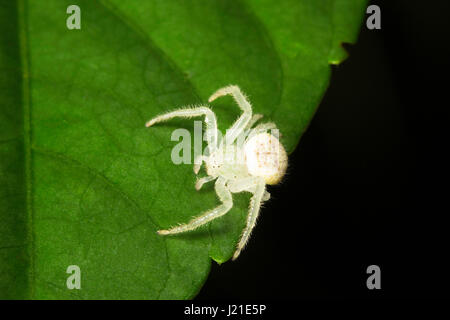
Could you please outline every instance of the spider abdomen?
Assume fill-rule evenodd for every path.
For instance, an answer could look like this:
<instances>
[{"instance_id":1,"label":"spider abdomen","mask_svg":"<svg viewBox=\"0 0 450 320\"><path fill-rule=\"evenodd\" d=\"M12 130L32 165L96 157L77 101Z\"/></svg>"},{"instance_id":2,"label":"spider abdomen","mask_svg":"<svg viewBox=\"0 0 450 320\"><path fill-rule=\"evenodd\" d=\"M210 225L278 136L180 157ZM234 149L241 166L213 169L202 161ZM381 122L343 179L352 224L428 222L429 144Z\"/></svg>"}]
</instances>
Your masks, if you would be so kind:
<instances>
[{"instance_id":1,"label":"spider abdomen","mask_svg":"<svg viewBox=\"0 0 450 320\"><path fill-rule=\"evenodd\" d=\"M266 184L273 185L279 183L285 174L287 166L287 155L285 149L276 137L268 133L259 133L249 139L246 143L244 148L246 163L249 174L256 176L263 177L266 183Z\"/></svg>"}]
</instances>

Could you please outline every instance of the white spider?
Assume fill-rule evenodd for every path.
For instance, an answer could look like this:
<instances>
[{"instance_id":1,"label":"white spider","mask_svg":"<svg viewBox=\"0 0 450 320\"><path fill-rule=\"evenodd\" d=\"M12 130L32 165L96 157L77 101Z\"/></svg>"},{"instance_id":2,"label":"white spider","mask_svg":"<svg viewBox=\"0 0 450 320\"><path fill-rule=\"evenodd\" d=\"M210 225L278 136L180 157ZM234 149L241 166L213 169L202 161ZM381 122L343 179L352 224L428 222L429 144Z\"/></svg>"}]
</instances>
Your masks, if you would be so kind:
<instances>
[{"instance_id":1,"label":"white spider","mask_svg":"<svg viewBox=\"0 0 450 320\"><path fill-rule=\"evenodd\" d=\"M159 115L146 123L146 127L150 127L156 123L169 120L175 117L186 117L205 116L206 130L206 139L210 155L201 155L196 158L194 169L195 175L199 172L202 162L205 162L207 176L199 179L195 186L198 191L205 183L215 180L215 191L222 204L193 219L189 223L175 226L167 230L159 230L158 234L163 235L174 234L193 230L213 220L226 214L233 206L232 193L237 193L245 191L251 192L253 196L250 203L246 226L243 232L232 259L235 260L245 246L256 223L262 202L269 199L270 195L265 188L266 184L273 185L279 183L285 173L287 166L287 153L277 138L266 131L276 129L276 124L270 122L251 127L263 116L259 114L252 115L252 107L238 86L232 85L219 89L207 100L211 102L217 98L226 95L231 95L243 112L227 132L223 140L218 141L219 134L215 114L209 107L203 106L185 108ZM244 161L236 161L241 158Z\"/></svg>"}]
</instances>

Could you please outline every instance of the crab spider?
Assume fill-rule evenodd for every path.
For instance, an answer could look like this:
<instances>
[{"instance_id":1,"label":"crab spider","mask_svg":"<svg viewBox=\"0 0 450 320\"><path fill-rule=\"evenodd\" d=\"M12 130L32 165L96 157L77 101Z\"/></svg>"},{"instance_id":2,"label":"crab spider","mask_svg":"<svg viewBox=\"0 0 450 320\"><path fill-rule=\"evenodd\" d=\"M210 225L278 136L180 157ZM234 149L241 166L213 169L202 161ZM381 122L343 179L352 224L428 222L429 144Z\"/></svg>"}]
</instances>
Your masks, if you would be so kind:
<instances>
[{"instance_id":1,"label":"crab spider","mask_svg":"<svg viewBox=\"0 0 450 320\"><path fill-rule=\"evenodd\" d=\"M226 133L222 140L218 142L218 132L216 116L212 110L205 106L200 106L184 108L160 115L148 121L146 127L177 117L183 117L187 118L201 116L205 116L206 132L206 140L208 145L209 155L201 155L196 159L193 172L197 175L201 166L205 162L207 176L197 180L195 187L199 191L204 184L215 180L215 190L220 201L221 205L204 213L185 224L179 225L166 230L159 230L157 234L164 235L175 234L190 231L226 214L233 206L232 194L246 191L252 193L246 224L233 256L233 261L237 258L247 243L254 227L261 207L261 203L269 199L270 195L266 190L266 184L273 185L278 184L286 172L287 164L287 155L284 148L276 136L267 132L277 128L273 122L253 125L264 116L260 114L253 115L251 105L238 86L232 85L217 90L209 99L209 103L222 96L231 95L243 112Z\"/></svg>"}]
</instances>

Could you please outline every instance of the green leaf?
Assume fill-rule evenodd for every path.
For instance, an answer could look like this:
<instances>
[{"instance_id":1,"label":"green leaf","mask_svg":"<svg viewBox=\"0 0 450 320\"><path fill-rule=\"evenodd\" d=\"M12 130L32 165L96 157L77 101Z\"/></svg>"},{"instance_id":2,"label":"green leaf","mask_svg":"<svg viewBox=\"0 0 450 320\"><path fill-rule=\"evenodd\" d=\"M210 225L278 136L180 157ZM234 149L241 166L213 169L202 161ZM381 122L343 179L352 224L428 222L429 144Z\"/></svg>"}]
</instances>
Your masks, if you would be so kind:
<instances>
[{"instance_id":1,"label":"green leaf","mask_svg":"<svg viewBox=\"0 0 450 320\"><path fill-rule=\"evenodd\" d=\"M221 264L230 258L245 223L249 194L234 194L234 207L226 216L194 232L170 237L157 236L156 230L184 222L218 204L211 184L199 192L194 189L195 178L191 165L176 165L171 162L171 151L175 144L170 138L174 128L184 127L193 132L192 120L173 121L147 129L144 122L164 111L185 105L205 103L209 95L222 86L237 83L250 98L255 111L276 122L283 136L282 143L292 152L311 119L329 82L331 64L340 63L346 55L340 44L355 41L366 4L365 0L276 0L218 1L207 0L175 1L11 0L0 3L0 298L61 299L182 299L194 297L207 277L212 258ZM212 104L222 131L227 129L240 111L228 97ZM81 268L81 290L69 290L66 285L67 267L75 264ZM81 8L81 30L68 30L66 8L74 3Z\"/></svg>"}]
</instances>

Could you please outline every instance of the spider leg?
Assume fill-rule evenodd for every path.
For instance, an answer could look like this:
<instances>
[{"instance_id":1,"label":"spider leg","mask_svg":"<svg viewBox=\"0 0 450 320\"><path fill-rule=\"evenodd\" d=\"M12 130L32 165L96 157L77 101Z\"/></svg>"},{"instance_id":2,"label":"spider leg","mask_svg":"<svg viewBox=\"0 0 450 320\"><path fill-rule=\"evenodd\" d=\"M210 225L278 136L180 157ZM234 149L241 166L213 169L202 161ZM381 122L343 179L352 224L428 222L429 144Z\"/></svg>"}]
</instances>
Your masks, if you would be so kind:
<instances>
[{"instance_id":1,"label":"spider leg","mask_svg":"<svg viewBox=\"0 0 450 320\"><path fill-rule=\"evenodd\" d=\"M256 126L252 129L255 133L263 132L269 130L278 129L274 122L268 122L267 123L263 123Z\"/></svg>"},{"instance_id":2,"label":"spider leg","mask_svg":"<svg viewBox=\"0 0 450 320\"><path fill-rule=\"evenodd\" d=\"M191 107L179 109L177 110L160 115L150 120L146 123L146 127L150 127L157 123L167 121L173 118L177 117L181 117L188 118L200 116L205 116L207 142L213 151L217 148L217 122L215 114L207 107L203 106L199 106L197 107Z\"/></svg>"},{"instance_id":3,"label":"spider leg","mask_svg":"<svg viewBox=\"0 0 450 320\"><path fill-rule=\"evenodd\" d=\"M209 182L217 178L218 177L211 176L208 176L198 179L195 185L195 188L197 191L201 189L204 184Z\"/></svg>"},{"instance_id":4,"label":"spider leg","mask_svg":"<svg viewBox=\"0 0 450 320\"><path fill-rule=\"evenodd\" d=\"M253 128L249 129L249 130L246 135L243 135L238 138L240 139L244 139L248 141L250 138L260 133L269 131L270 130L278 130L277 126L272 122L266 122L268 123L263 123L258 125ZM280 136L279 138L280 135L278 131L278 133L272 132L279 140Z\"/></svg>"},{"instance_id":5,"label":"spider leg","mask_svg":"<svg viewBox=\"0 0 450 320\"><path fill-rule=\"evenodd\" d=\"M231 193L238 193L244 191L248 191L254 193L255 187L259 181L259 178L254 176L247 176L249 177L234 179L236 180L230 180L227 184L228 187Z\"/></svg>"},{"instance_id":6,"label":"spider leg","mask_svg":"<svg viewBox=\"0 0 450 320\"><path fill-rule=\"evenodd\" d=\"M193 169L195 174L198 174L199 171L204 160L205 162L208 158L207 156L201 155L197 155L194 160L194 164Z\"/></svg>"},{"instance_id":7,"label":"spider leg","mask_svg":"<svg viewBox=\"0 0 450 320\"><path fill-rule=\"evenodd\" d=\"M234 99L243 112L243 113L235 122L230 129L228 129L225 136L225 140L226 144L232 144L235 140L244 130L246 128L252 117L252 109L251 105L244 95L241 91L239 87L235 85L231 85L217 90L208 100L210 103L219 97L227 95L231 95Z\"/></svg>"},{"instance_id":8,"label":"spider leg","mask_svg":"<svg viewBox=\"0 0 450 320\"><path fill-rule=\"evenodd\" d=\"M259 180L259 178L255 177L248 177L246 178L238 179L230 181L228 185L229 190L233 193L237 193L241 192L246 191L253 193L255 193L256 187ZM262 200L263 202L269 200L271 196L269 192L265 190Z\"/></svg>"},{"instance_id":9,"label":"spider leg","mask_svg":"<svg viewBox=\"0 0 450 320\"><path fill-rule=\"evenodd\" d=\"M262 199L263 202L267 201L271 198L271 194L269 192L265 191L265 192Z\"/></svg>"},{"instance_id":10,"label":"spider leg","mask_svg":"<svg viewBox=\"0 0 450 320\"><path fill-rule=\"evenodd\" d=\"M263 118L263 115L261 114L254 114L251 119L247 125L245 129L249 129L258 121L262 118Z\"/></svg>"},{"instance_id":11,"label":"spider leg","mask_svg":"<svg viewBox=\"0 0 450 320\"><path fill-rule=\"evenodd\" d=\"M180 233L193 230L217 218L222 216L228 212L232 207L233 203L231 194L225 185L226 180L219 177L215 185L215 189L218 196L222 203L222 204L215 208L191 220L189 223L173 227L167 230L159 230L157 234L164 235Z\"/></svg>"},{"instance_id":12,"label":"spider leg","mask_svg":"<svg viewBox=\"0 0 450 320\"><path fill-rule=\"evenodd\" d=\"M252 231L255 225L260 211L261 203L265 193L265 182L260 178L256 184L253 197L251 198L249 213L247 219L247 223L240 240L238 244L235 252L232 258L234 261L240 254L240 253L247 243L250 237Z\"/></svg>"}]
</instances>

